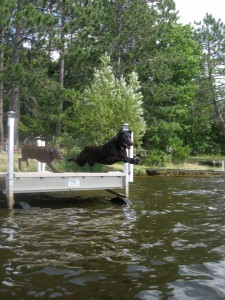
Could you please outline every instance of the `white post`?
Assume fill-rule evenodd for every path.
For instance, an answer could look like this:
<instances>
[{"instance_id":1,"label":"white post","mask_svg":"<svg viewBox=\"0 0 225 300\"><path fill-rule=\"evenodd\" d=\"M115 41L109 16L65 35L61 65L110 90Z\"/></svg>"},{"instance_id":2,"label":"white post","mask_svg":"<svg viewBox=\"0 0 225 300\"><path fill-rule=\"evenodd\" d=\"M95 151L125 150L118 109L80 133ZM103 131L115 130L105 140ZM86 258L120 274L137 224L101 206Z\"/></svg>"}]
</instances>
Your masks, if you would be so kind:
<instances>
[{"instance_id":1,"label":"white post","mask_svg":"<svg viewBox=\"0 0 225 300\"><path fill-rule=\"evenodd\" d=\"M222 159L222 171L224 171L224 161Z\"/></svg>"},{"instance_id":2,"label":"white post","mask_svg":"<svg viewBox=\"0 0 225 300\"><path fill-rule=\"evenodd\" d=\"M129 196L129 165L128 163L124 163L124 167L125 179L125 194L128 199ZM123 126L123 131L128 131L129 125L128 123L124 123Z\"/></svg>"},{"instance_id":3,"label":"white post","mask_svg":"<svg viewBox=\"0 0 225 300\"><path fill-rule=\"evenodd\" d=\"M128 164L128 170L129 174L128 172L129 176L129 182L133 182L133 171L134 167L133 164ZM133 158L133 146L131 146L131 147L128 151L128 157ZM133 143L133 131L132 134L131 139Z\"/></svg>"},{"instance_id":4,"label":"white post","mask_svg":"<svg viewBox=\"0 0 225 300\"><path fill-rule=\"evenodd\" d=\"M7 198L8 206L9 208L13 208L14 203L14 195L13 191L14 185L13 187L14 173L14 124L15 112L13 111L9 111L8 114L8 169L6 185Z\"/></svg>"},{"instance_id":5,"label":"white post","mask_svg":"<svg viewBox=\"0 0 225 300\"><path fill-rule=\"evenodd\" d=\"M46 164L44 163L42 163L38 161L37 170L39 172L44 172L45 170L45 168ZM37 140L37 145L40 147L45 146L45 141L43 141L40 139Z\"/></svg>"}]
</instances>

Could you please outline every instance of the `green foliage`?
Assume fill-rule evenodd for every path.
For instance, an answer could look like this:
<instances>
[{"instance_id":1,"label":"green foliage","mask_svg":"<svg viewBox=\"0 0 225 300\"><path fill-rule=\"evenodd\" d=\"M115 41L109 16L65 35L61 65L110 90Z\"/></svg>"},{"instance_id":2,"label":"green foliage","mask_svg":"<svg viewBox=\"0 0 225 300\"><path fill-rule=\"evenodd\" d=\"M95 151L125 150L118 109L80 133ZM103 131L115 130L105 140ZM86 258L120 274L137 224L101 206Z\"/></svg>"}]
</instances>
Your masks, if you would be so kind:
<instances>
[{"instance_id":1,"label":"green foliage","mask_svg":"<svg viewBox=\"0 0 225 300\"><path fill-rule=\"evenodd\" d=\"M220 20L216 21L212 15L206 14L206 15L202 23L198 24L196 31L196 40L200 43L202 50L202 72L199 81L199 88L198 99L200 110L205 110L205 107L207 107L208 122L207 127L212 129L207 132L206 138L204 142L207 152L211 149L216 149L214 136L220 137L218 135L222 134L224 141L225 139L225 95L224 91L225 69L224 65L225 53L225 26ZM217 128L217 134L213 129Z\"/></svg>"},{"instance_id":2,"label":"green foliage","mask_svg":"<svg viewBox=\"0 0 225 300\"><path fill-rule=\"evenodd\" d=\"M190 154L190 149L188 145L187 146L183 146L183 141L178 138L174 139L173 138L173 143L171 149L171 161L176 164L184 162L189 156Z\"/></svg>"},{"instance_id":3,"label":"green foliage","mask_svg":"<svg viewBox=\"0 0 225 300\"><path fill-rule=\"evenodd\" d=\"M143 158L142 164L149 166L164 167L167 163L171 162L171 158L170 155L166 154L164 151L156 149L150 149L152 150L148 151L148 156Z\"/></svg>"},{"instance_id":4,"label":"green foliage","mask_svg":"<svg viewBox=\"0 0 225 300\"><path fill-rule=\"evenodd\" d=\"M6 27L10 25L10 22L12 17L12 13L15 8L17 0L10 0L12 1L6 0L1 0L0 11L0 27Z\"/></svg>"},{"instance_id":5,"label":"green foliage","mask_svg":"<svg viewBox=\"0 0 225 300\"><path fill-rule=\"evenodd\" d=\"M174 153L172 160L179 159L186 156L188 152L188 147L186 147L184 138L187 134L189 129L190 109L193 102L197 88L193 79L199 74L200 66L199 68L200 49L198 44L193 41L192 31L189 26L183 27L177 24L170 26L162 36L162 40L158 41L158 51L154 58L148 61L150 77L149 82L145 84L146 92L144 91L146 122L147 120L147 129L144 141L148 148L155 149L168 153L168 149L173 149Z\"/></svg>"},{"instance_id":6,"label":"green foliage","mask_svg":"<svg viewBox=\"0 0 225 300\"><path fill-rule=\"evenodd\" d=\"M129 82L126 82L124 78L116 79L113 73L112 67L110 65L110 58L106 55L101 58L102 63L102 67L95 71L92 84L80 95L79 104L75 101L74 108L74 115L73 119L76 120L76 134L79 134L85 142L90 141L95 144L99 144L104 142L108 139L113 137L122 127L123 123L129 123L130 127L129 128L134 132L136 145L140 144L145 128L145 123L143 118L142 103L142 96L140 92L140 86L137 78L137 74L133 73L129 75ZM71 111L69 108L69 115ZM69 126L74 124L67 124Z\"/></svg>"},{"instance_id":7,"label":"green foliage","mask_svg":"<svg viewBox=\"0 0 225 300\"><path fill-rule=\"evenodd\" d=\"M100 144L114 136L124 123L129 123L134 135L135 146L139 148L141 144L150 153L148 159L153 164L163 165L169 161L180 162L189 154L220 153L225 149L224 135L220 130L225 114L224 95L224 81L219 82L220 77L224 78L225 29L223 24L208 14L196 32L189 26L184 26L177 23L177 14L174 0L153 1L150 6L148 1L128 0L112 1L106 0L86 1L82 0L72 1L41 0L35 1L2 0L0 10L0 26L5 35L0 46L4 51L4 67L0 74L4 84L4 113L11 107L13 93L17 91L11 88L17 86L19 95L18 110L20 114L19 133L21 139L30 134L40 134L55 135L57 125L62 125L56 142L65 147L67 153L77 154L83 146L91 143ZM210 45L210 51L206 51L206 45Z\"/></svg>"}]
</instances>

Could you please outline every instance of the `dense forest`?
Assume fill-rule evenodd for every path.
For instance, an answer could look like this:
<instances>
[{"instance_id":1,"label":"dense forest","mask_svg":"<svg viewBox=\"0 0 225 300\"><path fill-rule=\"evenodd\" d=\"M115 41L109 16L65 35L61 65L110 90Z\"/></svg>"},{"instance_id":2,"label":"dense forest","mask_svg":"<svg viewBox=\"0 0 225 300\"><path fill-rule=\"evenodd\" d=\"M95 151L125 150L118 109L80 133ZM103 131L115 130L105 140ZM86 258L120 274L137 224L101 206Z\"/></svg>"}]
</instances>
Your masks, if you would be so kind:
<instances>
[{"instance_id":1,"label":"dense forest","mask_svg":"<svg viewBox=\"0 0 225 300\"><path fill-rule=\"evenodd\" d=\"M1 0L0 16L0 140L1 149L7 135L7 112L11 110L15 111L15 147L18 148L25 137L44 135L62 147L70 147L74 151L89 143L98 144L114 136L124 123L128 123L135 136L135 150L146 149L150 163L161 164L166 161L180 162L190 155L225 155L225 25L208 13L200 24L193 26L180 24L174 0L13 0Z\"/></svg>"}]
</instances>

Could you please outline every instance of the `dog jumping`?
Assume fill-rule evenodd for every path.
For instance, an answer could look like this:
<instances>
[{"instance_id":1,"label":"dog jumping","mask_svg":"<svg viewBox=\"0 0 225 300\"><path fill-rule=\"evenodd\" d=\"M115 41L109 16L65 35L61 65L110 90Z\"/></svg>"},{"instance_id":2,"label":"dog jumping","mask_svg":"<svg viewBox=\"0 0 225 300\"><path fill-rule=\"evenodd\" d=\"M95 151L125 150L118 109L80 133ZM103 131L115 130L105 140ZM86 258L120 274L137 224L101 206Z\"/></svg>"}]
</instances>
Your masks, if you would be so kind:
<instances>
[{"instance_id":1,"label":"dog jumping","mask_svg":"<svg viewBox=\"0 0 225 300\"><path fill-rule=\"evenodd\" d=\"M35 159L42 163L46 163L49 168L55 173L59 172L60 171L56 170L52 164L53 160L62 160L63 156L60 154L59 150L54 147L46 147L42 146L40 147L36 145L30 145L26 143L29 138L29 137L24 140L24 145L21 151L22 156L23 157L18 159L18 166L20 171L21 169L21 163L22 161L26 161L27 168L29 166L29 162L28 159Z\"/></svg>"},{"instance_id":2,"label":"dog jumping","mask_svg":"<svg viewBox=\"0 0 225 300\"><path fill-rule=\"evenodd\" d=\"M115 137L114 137L109 141L102 145L98 146L86 146L80 153L76 158L74 157L67 159L67 161L71 161L77 163L81 168L86 164L92 166L96 163L111 165L117 162L121 162L133 164L139 164L142 160L138 157L131 158L127 156L127 152L126 150L130 148L133 144L131 138L131 131L126 131L120 130Z\"/></svg>"}]
</instances>

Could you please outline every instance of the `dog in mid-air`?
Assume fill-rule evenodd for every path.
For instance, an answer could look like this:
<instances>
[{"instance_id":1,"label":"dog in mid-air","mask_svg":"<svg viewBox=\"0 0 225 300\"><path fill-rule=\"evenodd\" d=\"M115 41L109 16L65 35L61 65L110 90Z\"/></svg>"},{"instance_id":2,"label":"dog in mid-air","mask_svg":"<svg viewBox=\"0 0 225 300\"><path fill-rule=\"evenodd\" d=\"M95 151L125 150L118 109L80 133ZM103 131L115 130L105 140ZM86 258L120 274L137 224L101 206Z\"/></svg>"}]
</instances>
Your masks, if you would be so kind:
<instances>
[{"instance_id":1,"label":"dog in mid-air","mask_svg":"<svg viewBox=\"0 0 225 300\"><path fill-rule=\"evenodd\" d=\"M133 164L138 164L142 161L139 157L129 158L126 150L130 148L133 144L131 138L131 131L125 130L127 131L120 130L115 137L114 137L109 141L102 145L98 146L86 146L75 159L75 157L66 160L74 162L82 167L86 164L92 166L96 163L104 164L109 165L113 164L117 162L123 162Z\"/></svg>"},{"instance_id":2,"label":"dog in mid-air","mask_svg":"<svg viewBox=\"0 0 225 300\"><path fill-rule=\"evenodd\" d=\"M29 166L29 162L28 159L35 159L42 163L46 163L49 168L55 173L59 172L60 171L56 170L52 164L53 160L62 160L63 156L60 154L59 150L54 147L48 147L33 145L27 144L29 137L24 140L24 145L21 151L22 156L23 157L18 159L19 170L21 170L21 163L22 161L26 161L26 165Z\"/></svg>"}]
</instances>

